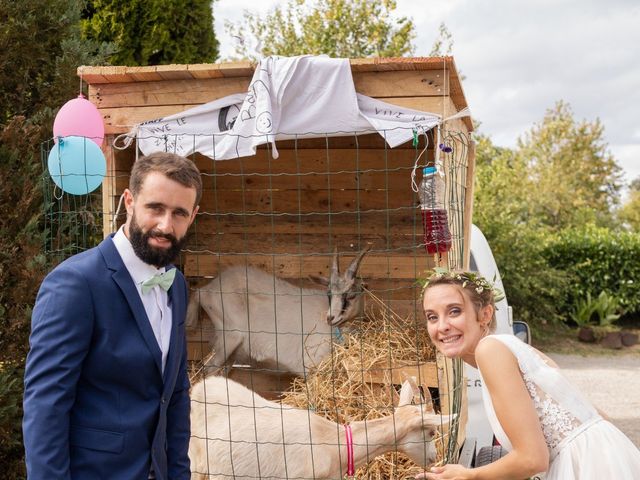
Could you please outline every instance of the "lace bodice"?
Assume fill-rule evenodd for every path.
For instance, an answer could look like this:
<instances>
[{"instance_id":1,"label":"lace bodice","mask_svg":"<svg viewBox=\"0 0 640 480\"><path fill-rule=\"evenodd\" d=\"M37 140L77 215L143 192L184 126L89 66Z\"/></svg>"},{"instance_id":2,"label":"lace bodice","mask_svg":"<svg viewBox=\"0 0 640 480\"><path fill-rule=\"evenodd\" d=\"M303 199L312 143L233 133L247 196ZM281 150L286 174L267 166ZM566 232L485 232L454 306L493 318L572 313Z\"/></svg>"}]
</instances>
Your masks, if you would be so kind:
<instances>
[{"instance_id":1,"label":"lace bodice","mask_svg":"<svg viewBox=\"0 0 640 480\"><path fill-rule=\"evenodd\" d=\"M488 338L494 338L505 344L516 357L522 377L532 400L540 421L545 439L552 459L556 456L562 447L563 443L579 433L586 425L599 418L597 411L583 396L579 391L568 382L558 369L547 364L537 351L512 335L492 335ZM511 450L511 444L496 416L490 396L483 382L483 390L484 402L488 417L498 441L507 449Z\"/></svg>"}]
</instances>

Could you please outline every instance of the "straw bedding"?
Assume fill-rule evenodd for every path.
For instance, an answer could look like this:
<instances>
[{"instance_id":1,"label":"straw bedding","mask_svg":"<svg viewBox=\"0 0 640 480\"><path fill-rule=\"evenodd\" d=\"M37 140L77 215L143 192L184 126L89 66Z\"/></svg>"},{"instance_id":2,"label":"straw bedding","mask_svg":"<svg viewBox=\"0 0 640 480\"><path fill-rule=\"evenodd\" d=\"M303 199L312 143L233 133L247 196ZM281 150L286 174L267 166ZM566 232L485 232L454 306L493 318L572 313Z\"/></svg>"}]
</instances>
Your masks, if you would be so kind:
<instances>
[{"instance_id":1,"label":"straw bedding","mask_svg":"<svg viewBox=\"0 0 640 480\"><path fill-rule=\"evenodd\" d=\"M369 308L362 320L354 322L350 333L343 335L343 342L334 344L331 355L310 372L306 379L298 378L294 381L290 390L283 394L282 402L300 408L308 408L327 418L340 423L379 418L391 414L398 400L398 385L387 383L371 383L371 372L384 373L389 381L390 367L411 366L435 361L435 351L426 331L424 323L401 318L387 308ZM402 454L390 453L377 458L356 472L356 478L367 478L381 480L411 478L421 470ZM442 438L436 438L439 460L443 457ZM382 379L383 375L373 375Z\"/></svg>"}]
</instances>

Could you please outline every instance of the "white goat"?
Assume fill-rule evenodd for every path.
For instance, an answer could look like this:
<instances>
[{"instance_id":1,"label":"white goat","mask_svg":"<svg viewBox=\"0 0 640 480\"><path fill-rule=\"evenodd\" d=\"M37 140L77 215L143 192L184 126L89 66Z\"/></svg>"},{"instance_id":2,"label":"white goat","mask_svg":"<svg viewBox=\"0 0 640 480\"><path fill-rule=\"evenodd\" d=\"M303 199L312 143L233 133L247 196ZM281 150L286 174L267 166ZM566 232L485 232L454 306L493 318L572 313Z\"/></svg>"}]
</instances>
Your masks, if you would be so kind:
<instances>
[{"instance_id":1,"label":"white goat","mask_svg":"<svg viewBox=\"0 0 640 480\"><path fill-rule=\"evenodd\" d=\"M342 479L347 469L347 451L344 427L304 409L299 409L269 401L241 385L225 377L212 376L193 385L191 393L191 437L189 452L193 480L233 479ZM354 465L356 469L384 453L397 450L406 454L419 466L423 468L435 461L436 451L432 441L438 427L451 418L434 414L423 405L410 405L416 392L408 380L402 386L399 403L393 414L382 418L351 423Z\"/></svg>"},{"instance_id":2,"label":"white goat","mask_svg":"<svg viewBox=\"0 0 640 480\"><path fill-rule=\"evenodd\" d=\"M356 256L344 274L340 274L337 250L334 256L330 278L312 277L316 282L324 284L328 289L303 289L276 277L269 273L250 266L234 266L221 271L218 277L192 293L187 313L187 327L193 329L197 324L201 305L214 325L215 334L208 339L214 352L204 367L208 372L236 363L256 365L264 368L301 374L310 367L316 365L330 353L332 329L362 314L364 302L362 281L356 276L359 265L368 248Z\"/></svg>"}]
</instances>

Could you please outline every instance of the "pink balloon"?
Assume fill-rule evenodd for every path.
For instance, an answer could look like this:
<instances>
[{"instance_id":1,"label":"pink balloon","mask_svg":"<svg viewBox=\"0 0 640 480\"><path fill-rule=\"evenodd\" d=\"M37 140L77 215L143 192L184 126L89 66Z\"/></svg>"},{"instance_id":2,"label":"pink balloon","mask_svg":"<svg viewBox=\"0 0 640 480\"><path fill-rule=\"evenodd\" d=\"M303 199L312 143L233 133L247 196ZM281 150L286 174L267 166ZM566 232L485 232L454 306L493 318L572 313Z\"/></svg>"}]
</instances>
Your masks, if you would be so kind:
<instances>
[{"instance_id":1,"label":"pink balloon","mask_svg":"<svg viewBox=\"0 0 640 480\"><path fill-rule=\"evenodd\" d=\"M54 121L53 130L54 138L57 143L57 137L75 136L84 137L92 140L99 146L101 146L104 138L104 125L102 116L94 104L89 101L81 94L76 98L69 101L64 104L59 111Z\"/></svg>"}]
</instances>

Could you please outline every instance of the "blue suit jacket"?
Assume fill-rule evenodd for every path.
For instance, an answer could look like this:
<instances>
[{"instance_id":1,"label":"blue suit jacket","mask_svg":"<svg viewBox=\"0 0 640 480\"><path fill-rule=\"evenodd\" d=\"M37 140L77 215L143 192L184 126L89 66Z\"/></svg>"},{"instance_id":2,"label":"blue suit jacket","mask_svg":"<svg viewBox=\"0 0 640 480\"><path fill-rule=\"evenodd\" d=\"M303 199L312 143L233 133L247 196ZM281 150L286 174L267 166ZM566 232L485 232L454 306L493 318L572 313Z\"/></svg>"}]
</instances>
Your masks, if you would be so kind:
<instances>
[{"instance_id":1,"label":"blue suit jacket","mask_svg":"<svg viewBox=\"0 0 640 480\"><path fill-rule=\"evenodd\" d=\"M158 480L189 479L188 441L190 436L189 413L189 384L186 366L186 347L184 331L187 291L184 278L179 271L169 293L173 319L170 347L163 376L161 369L161 353L137 290L111 239L107 238L97 247L68 259L52 271L42 283L32 315L31 349L26 362L23 430L28 478L32 480L92 479L147 480L151 463Z\"/></svg>"}]
</instances>

